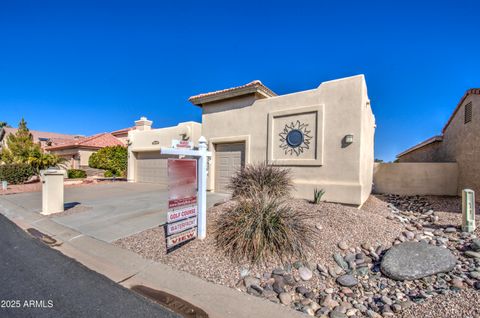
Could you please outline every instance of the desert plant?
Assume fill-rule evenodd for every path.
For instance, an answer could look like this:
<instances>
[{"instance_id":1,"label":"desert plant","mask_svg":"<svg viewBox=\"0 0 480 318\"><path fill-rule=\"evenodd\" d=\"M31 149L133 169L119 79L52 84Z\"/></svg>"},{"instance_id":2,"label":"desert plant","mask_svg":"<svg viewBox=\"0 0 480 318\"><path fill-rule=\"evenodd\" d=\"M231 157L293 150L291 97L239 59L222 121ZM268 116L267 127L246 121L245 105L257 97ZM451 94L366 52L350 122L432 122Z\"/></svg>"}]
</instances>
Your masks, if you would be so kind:
<instances>
[{"instance_id":1,"label":"desert plant","mask_svg":"<svg viewBox=\"0 0 480 318\"><path fill-rule=\"evenodd\" d=\"M313 239L316 234L309 220L314 216L307 212L296 212L282 198L266 195L254 195L240 196L232 208L224 212L214 226L214 235L217 247L222 250L234 261L240 261L247 260L253 264L272 259L285 261L295 259L303 259L312 248Z\"/></svg>"},{"instance_id":2,"label":"desert plant","mask_svg":"<svg viewBox=\"0 0 480 318\"><path fill-rule=\"evenodd\" d=\"M315 204L319 204L321 201L321 199L325 193L325 190L323 189L318 190L316 187L314 190L314 196L313 203Z\"/></svg>"},{"instance_id":3,"label":"desert plant","mask_svg":"<svg viewBox=\"0 0 480 318\"><path fill-rule=\"evenodd\" d=\"M87 176L86 171L79 169L69 169L68 168L67 173L69 179L86 178Z\"/></svg>"},{"instance_id":4,"label":"desert plant","mask_svg":"<svg viewBox=\"0 0 480 318\"><path fill-rule=\"evenodd\" d=\"M89 161L89 166L92 168L96 168L100 169L109 170L117 176L125 176L127 168L128 160L128 152L126 147L120 146L112 146L103 148L98 151L90 156Z\"/></svg>"},{"instance_id":5,"label":"desert plant","mask_svg":"<svg viewBox=\"0 0 480 318\"><path fill-rule=\"evenodd\" d=\"M0 165L0 181L6 181L11 184L21 184L25 182L35 175L36 173L35 169L29 165L22 163L17 164L4 164Z\"/></svg>"},{"instance_id":6,"label":"desert plant","mask_svg":"<svg viewBox=\"0 0 480 318\"><path fill-rule=\"evenodd\" d=\"M277 197L288 196L293 187L293 185L289 169L268 165L264 163L259 163L257 164L250 164L238 171L234 175L231 179L228 187L232 192L232 196L235 197L247 195L254 193L264 193L269 196L273 196Z\"/></svg>"}]
</instances>

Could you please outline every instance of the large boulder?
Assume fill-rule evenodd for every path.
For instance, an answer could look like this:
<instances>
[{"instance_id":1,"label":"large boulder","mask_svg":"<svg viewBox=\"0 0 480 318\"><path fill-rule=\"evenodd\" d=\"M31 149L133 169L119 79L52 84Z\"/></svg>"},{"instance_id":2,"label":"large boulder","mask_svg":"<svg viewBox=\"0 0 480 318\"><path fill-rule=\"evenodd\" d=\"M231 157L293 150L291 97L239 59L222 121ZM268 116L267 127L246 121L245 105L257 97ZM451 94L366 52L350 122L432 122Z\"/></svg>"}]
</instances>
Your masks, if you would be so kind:
<instances>
[{"instance_id":1,"label":"large boulder","mask_svg":"<svg viewBox=\"0 0 480 318\"><path fill-rule=\"evenodd\" d=\"M406 242L394 246L387 251L381 263L381 270L384 275L396 280L413 280L443 272L449 272L456 266L456 258L448 249L418 242Z\"/></svg>"}]
</instances>

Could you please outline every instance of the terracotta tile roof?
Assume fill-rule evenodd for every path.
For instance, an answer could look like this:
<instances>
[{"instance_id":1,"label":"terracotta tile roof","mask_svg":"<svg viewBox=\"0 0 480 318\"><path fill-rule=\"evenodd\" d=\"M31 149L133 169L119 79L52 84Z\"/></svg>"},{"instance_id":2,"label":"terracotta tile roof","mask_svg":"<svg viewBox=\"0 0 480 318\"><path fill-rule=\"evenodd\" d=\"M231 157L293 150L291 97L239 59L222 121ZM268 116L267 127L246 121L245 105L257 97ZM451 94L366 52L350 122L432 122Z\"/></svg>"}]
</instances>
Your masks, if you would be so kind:
<instances>
[{"instance_id":1,"label":"terracotta tile roof","mask_svg":"<svg viewBox=\"0 0 480 318\"><path fill-rule=\"evenodd\" d=\"M258 80L255 80L251 82L244 85L225 89L212 92L199 94L191 97L187 100L196 105L200 106L204 103L247 94L255 93L259 93L265 97L270 97L277 96L276 94Z\"/></svg>"},{"instance_id":2,"label":"terracotta tile roof","mask_svg":"<svg viewBox=\"0 0 480 318\"><path fill-rule=\"evenodd\" d=\"M442 130L442 133L445 133L446 130L449 125L461 107L461 106L466 98L470 95L474 94L476 95L480 95L480 88L474 88L467 90L463 96L460 100L451 116Z\"/></svg>"},{"instance_id":3,"label":"terracotta tile roof","mask_svg":"<svg viewBox=\"0 0 480 318\"><path fill-rule=\"evenodd\" d=\"M52 150L72 148L89 148L98 149L110 146L118 146L116 145L124 146L124 144L110 133L102 133L96 135L66 143L54 146L46 147L45 150Z\"/></svg>"},{"instance_id":4,"label":"terracotta tile roof","mask_svg":"<svg viewBox=\"0 0 480 318\"><path fill-rule=\"evenodd\" d=\"M115 136L115 135L128 133L128 131L133 130L137 129L136 128L136 126L132 126L134 127L129 127L121 129L111 132L111 134Z\"/></svg>"},{"instance_id":5,"label":"terracotta tile roof","mask_svg":"<svg viewBox=\"0 0 480 318\"><path fill-rule=\"evenodd\" d=\"M435 142L439 142L443 140L443 136L442 135L438 135L430 138L408 149L404 151L396 156L398 158L411 152L418 149L433 143Z\"/></svg>"}]
</instances>

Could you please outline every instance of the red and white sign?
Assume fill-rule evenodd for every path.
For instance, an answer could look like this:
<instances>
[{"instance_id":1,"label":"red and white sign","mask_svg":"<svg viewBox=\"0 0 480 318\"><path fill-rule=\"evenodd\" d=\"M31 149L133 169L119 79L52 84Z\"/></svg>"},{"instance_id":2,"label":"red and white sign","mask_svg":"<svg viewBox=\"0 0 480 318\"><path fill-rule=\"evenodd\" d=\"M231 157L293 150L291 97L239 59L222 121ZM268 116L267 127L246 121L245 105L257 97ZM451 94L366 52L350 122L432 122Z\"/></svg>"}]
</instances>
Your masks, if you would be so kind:
<instances>
[{"instance_id":1,"label":"red and white sign","mask_svg":"<svg viewBox=\"0 0 480 318\"><path fill-rule=\"evenodd\" d=\"M191 206L189 207L182 208L175 210L169 210L167 213L167 223L170 223L179 221L195 216L197 216L197 206Z\"/></svg>"},{"instance_id":2,"label":"red and white sign","mask_svg":"<svg viewBox=\"0 0 480 318\"><path fill-rule=\"evenodd\" d=\"M172 235L167 237L167 247L168 249L173 247L177 245L190 240L196 238L197 234L197 231L195 227L184 232L178 234Z\"/></svg>"},{"instance_id":3,"label":"red and white sign","mask_svg":"<svg viewBox=\"0 0 480 318\"><path fill-rule=\"evenodd\" d=\"M185 219L185 220L169 224L167 224L167 235L170 235L178 233L197 226L197 218L195 217L193 218Z\"/></svg>"},{"instance_id":4,"label":"red and white sign","mask_svg":"<svg viewBox=\"0 0 480 318\"><path fill-rule=\"evenodd\" d=\"M193 142L185 140L174 140L176 139L172 140L172 148L179 149L193 149Z\"/></svg>"},{"instance_id":5,"label":"red and white sign","mask_svg":"<svg viewBox=\"0 0 480 318\"><path fill-rule=\"evenodd\" d=\"M168 159L168 168L169 190L169 198L168 207L171 208L179 207L187 205L195 204L197 199L197 160L193 159Z\"/></svg>"}]
</instances>

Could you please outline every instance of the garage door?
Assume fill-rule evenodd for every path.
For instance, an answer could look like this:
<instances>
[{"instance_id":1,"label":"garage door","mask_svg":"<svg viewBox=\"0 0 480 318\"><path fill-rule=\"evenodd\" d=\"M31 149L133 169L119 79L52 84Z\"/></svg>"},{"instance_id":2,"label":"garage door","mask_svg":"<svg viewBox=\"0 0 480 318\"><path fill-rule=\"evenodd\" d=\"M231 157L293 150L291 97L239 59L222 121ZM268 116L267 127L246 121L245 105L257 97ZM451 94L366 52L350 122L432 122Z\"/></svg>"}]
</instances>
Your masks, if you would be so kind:
<instances>
[{"instance_id":1,"label":"garage door","mask_svg":"<svg viewBox=\"0 0 480 318\"><path fill-rule=\"evenodd\" d=\"M151 183L162 184L167 188L168 182L168 177L167 162L168 156L160 155L159 152L138 152L137 155L137 165L136 170L137 174L136 179L137 182Z\"/></svg>"},{"instance_id":2,"label":"garage door","mask_svg":"<svg viewBox=\"0 0 480 318\"><path fill-rule=\"evenodd\" d=\"M228 192L227 185L229 184L231 176L242 167L244 166L245 162L245 143L231 143L227 144L217 144L215 148L215 192Z\"/></svg>"}]
</instances>

